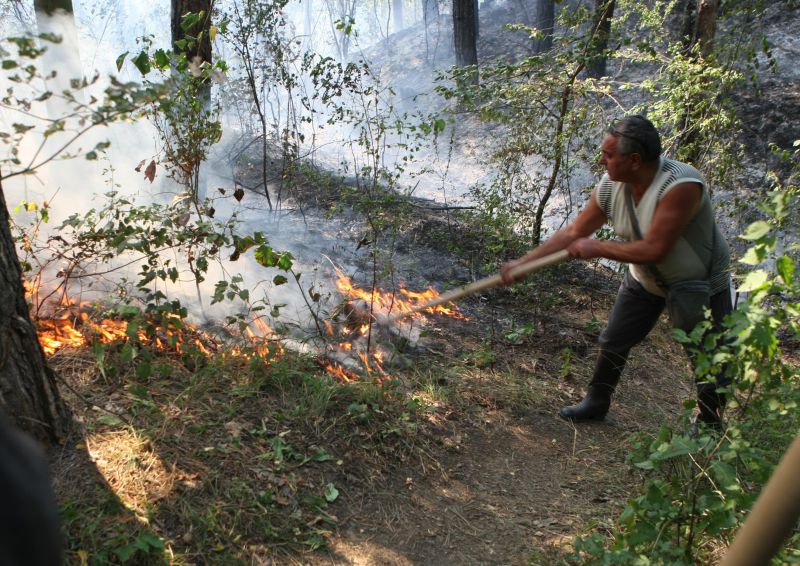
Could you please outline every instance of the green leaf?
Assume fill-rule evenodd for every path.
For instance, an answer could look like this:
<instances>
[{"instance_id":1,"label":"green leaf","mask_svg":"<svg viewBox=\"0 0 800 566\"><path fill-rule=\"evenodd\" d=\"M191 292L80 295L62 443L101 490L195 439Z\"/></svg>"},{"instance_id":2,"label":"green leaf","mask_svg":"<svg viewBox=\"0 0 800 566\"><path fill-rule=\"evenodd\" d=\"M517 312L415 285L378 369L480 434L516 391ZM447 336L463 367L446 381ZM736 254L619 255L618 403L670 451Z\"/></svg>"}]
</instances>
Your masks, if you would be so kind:
<instances>
[{"instance_id":1,"label":"green leaf","mask_svg":"<svg viewBox=\"0 0 800 566\"><path fill-rule=\"evenodd\" d=\"M760 289L766 284L769 278L769 273L764 270L756 270L749 273L742 284L738 289L739 292L748 292Z\"/></svg>"},{"instance_id":2,"label":"green leaf","mask_svg":"<svg viewBox=\"0 0 800 566\"><path fill-rule=\"evenodd\" d=\"M274 277L273 282L275 285L282 285L288 282L288 280L285 276L281 275L278 275Z\"/></svg>"},{"instance_id":3,"label":"green leaf","mask_svg":"<svg viewBox=\"0 0 800 566\"><path fill-rule=\"evenodd\" d=\"M139 549L137 548L135 544L129 544L118 548L114 550L115 555L116 554L120 561L124 563L129 561L136 553Z\"/></svg>"},{"instance_id":4,"label":"green leaf","mask_svg":"<svg viewBox=\"0 0 800 566\"><path fill-rule=\"evenodd\" d=\"M277 262L277 266L284 271L288 271L292 267L293 263L293 256L288 252L283 252L280 256Z\"/></svg>"},{"instance_id":5,"label":"green leaf","mask_svg":"<svg viewBox=\"0 0 800 566\"><path fill-rule=\"evenodd\" d=\"M136 376L140 379L146 379L152 375L153 375L153 367L149 364L145 363L143 364L139 364L136 368Z\"/></svg>"},{"instance_id":6,"label":"green leaf","mask_svg":"<svg viewBox=\"0 0 800 566\"><path fill-rule=\"evenodd\" d=\"M762 221L757 221L748 226L748 227L744 235L739 236L743 239L748 240L757 240L761 238L770 232L771 228L768 222Z\"/></svg>"},{"instance_id":7,"label":"green leaf","mask_svg":"<svg viewBox=\"0 0 800 566\"><path fill-rule=\"evenodd\" d=\"M109 414L105 414L98 417L97 421L103 424L110 426L117 426L125 424L118 416Z\"/></svg>"},{"instance_id":8,"label":"green leaf","mask_svg":"<svg viewBox=\"0 0 800 566\"><path fill-rule=\"evenodd\" d=\"M18 65L17 61L11 60L3 60L2 63L2 69L7 70L9 70L17 67Z\"/></svg>"},{"instance_id":9,"label":"green leaf","mask_svg":"<svg viewBox=\"0 0 800 566\"><path fill-rule=\"evenodd\" d=\"M325 498L329 503L334 502L338 498L339 494L338 490L333 483L327 483L324 489L324 494Z\"/></svg>"},{"instance_id":10,"label":"green leaf","mask_svg":"<svg viewBox=\"0 0 800 566\"><path fill-rule=\"evenodd\" d=\"M141 51L132 61L137 68L143 75L147 75L151 70L151 64L148 55L145 51Z\"/></svg>"},{"instance_id":11,"label":"green leaf","mask_svg":"<svg viewBox=\"0 0 800 566\"><path fill-rule=\"evenodd\" d=\"M237 253L240 254L245 252L257 244L256 239L250 236L240 237L235 237L235 245Z\"/></svg>"},{"instance_id":12,"label":"green leaf","mask_svg":"<svg viewBox=\"0 0 800 566\"><path fill-rule=\"evenodd\" d=\"M31 125L22 124L18 123L13 123L12 126L13 128L17 134L24 133L33 129L35 127Z\"/></svg>"},{"instance_id":13,"label":"green leaf","mask_svg":"<svg viewBox=\"0 0 800 566\"><path fill-rule=\"evenodd\" d=\"M793 261L789 257L784 255L779 258L776 263L776 268L782 280L788 285L792 284L796 267Z\"/></svg>"},{"instance_id":14,"label":"green leaf","mask_svg":"<svg viewBox=\"0 0 800 566\"><path fill-rule=\"evenodd\" d=\"M128 51L127 51L117 57L116 62L116 67L118 71L121 71L121 69L124 64L124 62L129 53Z\"/></svg>"},{"instance_id":15,"label":"green leaf","mask_svg":"<svg viewBox=\"0 0 800 566\"><path fill-rule=\"evenodd\" d=\"M204 15L203 11L198 12L190 12L186 14L182 17L180 25L183 31L187 32L199 22Z\"/></svg>"},{"instance_id":16,"label":"green leaf","mask_svg":"<svg viewBox=\"0 0 800 566\"><path fill-rule=\"evenodd\" d=\"M274 267L276 264L276 257L273 250L270 246L266 245L260 245L254 253L254 257L259 264L265 267Z\"/></svg>"},{"instance_id":17,"label":"green leaf","mask_svg":"<svg viewBox=\"0 0 800 566\"><path fill-rule=\"evenodd\" d=\"M154 54L153 61L157 67L163 70L168 68L170 64L170 56L166 51L162 49L157 49Z\"/></svg>"},{"instance_id":18,"label":"green leaf","mask_svg":"<svg viewBox=\"0 0 800 566\"><path fill-rule=\"evenodd\" d=\"M761 263L765 259L767 250L766 250L765 246L760 245L756 245L756 246L749 248L746 252L744 256L740 259L740 263L747 265L757 265Z\"/></svg>"}]
</instances>

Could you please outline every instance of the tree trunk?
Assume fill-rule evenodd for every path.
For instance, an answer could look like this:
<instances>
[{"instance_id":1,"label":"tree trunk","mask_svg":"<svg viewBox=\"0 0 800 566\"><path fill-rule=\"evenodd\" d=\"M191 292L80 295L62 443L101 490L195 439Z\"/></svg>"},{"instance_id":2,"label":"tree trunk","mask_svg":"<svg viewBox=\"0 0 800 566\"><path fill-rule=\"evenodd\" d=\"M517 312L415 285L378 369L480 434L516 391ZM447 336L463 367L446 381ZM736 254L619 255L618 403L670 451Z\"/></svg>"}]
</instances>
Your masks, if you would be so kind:
<instances>
[{"instance_id":1,"label":"tree trunk","mask_svg":"<svg viewBox=\"0 0 800 566\"><path fill-rule=\"evenodd\" d=\"M174 53L185 53L190 60L196 56L200 57L202 61L212 63L212 48L209 30L211 20L212 0L171 0L171 36ZM199 23L186 30L182 29L181 22L184 15L190 12L197 13L204 12L204 17ZM176 45L177 41L184 39L188 35L194 37L201 36L199 41L188 51L180 48Z\"/></svg>"},{"instance_id":2,"label":"tree trunk","mask_svg":"<svg viewBox=\"0 0 800 566\"><path fill-rule=\"evenodd\" d=\"M19 428L47 443L54 443L65 437L70 425L69 411L60 396L55 381L55 374L48 365L38 339L36 329L30 318L21 277L21 270L9 224L10 220L3 190L0 182L0 407Z\"/></svg>"},{"instance_id":3,"label":"tree trunk","mask_svg":"<svg viewBox=\"0 0 800 566\"><path fill-rule=\"evenodd\" d=\"M691 29L691 35L685 33L684 38L685 50L689 57L696 59L698 56L703 59L707 58L712 54L714 47L714 40L719 7L719 0L688 0L685 9L684 31ZM683 132L678 141L678 147L681 152L680 158L690 164L697 166L702 153L703 142L698 128L693 122L690 111L686 110L681 120L683 127ZM699 45L699 51L694 51Z\"/></svg>"},{"instance_id":4,"label":"tree trunk","mask_svg":"<svg viewBox=\"0 0 800 566\"><path fill-rule=\"evenodd\" d=\"M473 0L474 22L474 31L476 44L480 36L480 27L479 23L480 19L479 16L479 0Z\"/></svg>"},{"instance_id":5,"label":"tree trunk","mask_svg":"<svg viewBox=\"0 0 800 566\"><path fill-rule=\"evenodd\" d=\"M453 32L456 64L459 67L463 67L478 64L476 41L476 25L475 21L477 17L474 0L453 0Z\"/></svg>"},{"instance_id":6,"label":"tree trunk","mask_svg":"<svg viewBox=\"0 0 800 566\"><path fill-rule=\"evenodd\" d=\"M554 23L555 19L555 2L552 0L536 0L535 15L533 26L544 33L544 37L534 41L533 49L535 53L541 53L552 49Z\"/></svg>"},{"instance_id":7,"label":"tree trunk","mask_svg":"<svg viewBox=\"0 0 800 566\"><path fill-rule=\"evenodd\" d=\"M309 49L313 49L312 37L313 33L313 0L304 0L304 28L305 42Z\"/></svg>"},{"instance_id":8,"label":"tree trunk","mask_svg":"<svg viewBox=\"0 0 800 566\"><path fill-rule=\"evenodd\" d=\"M600 78L606 75L607 57L607 52L610 34L611 22L614 12L615 4L615 0L596 0L595 14L592 32L593 35L590 41L589 51L590 57L587 63L587 76L594 78Z\"/></svg>"},{"instance_id":9,"label":"tree trunk","mask_svg":"<svg viewBox=\"0 0 800 566\"><path fill-rule=\"evenodd\" d=\"M700 53L703 58L707 58L712 52L714 47L714 40L719 7L719 0L699 0L697 8L697 23L695 36L696 40L700 47Z\"/></svg>"},{"instance_id":10,"label":"tree trunk","mask_svg":"<svg viewBox=\"0 0 800 566\"><path fill-rule=\"evenodd\" d=\"M425 24L427 25L430 23L438 20L440 14L439 11L438 0L422 0L423 6L423 16Z\"/></svg>"},{"instance_id":11,"label":"tree trunk","mask_svg":"<svg viewBox=\"0 0 800 566\"><path fill-rule=\"evenodd\" d=\"M48 16L54 15L58 10L62 10L70 15L74 13L72 4L72 0L34 0L34 6L35 10Z\"/></svg>"},{"instance_id":12,"label":"tree trunk","mask_svg":"<svg viewBox=\"0 0 800 566\"><path fill-rule=\"evenodd\" d=\"M402 31L405 27L404 23L403 0L392 0L392 15L394 30L395 33Z\"/></svg>"}]
</instances>

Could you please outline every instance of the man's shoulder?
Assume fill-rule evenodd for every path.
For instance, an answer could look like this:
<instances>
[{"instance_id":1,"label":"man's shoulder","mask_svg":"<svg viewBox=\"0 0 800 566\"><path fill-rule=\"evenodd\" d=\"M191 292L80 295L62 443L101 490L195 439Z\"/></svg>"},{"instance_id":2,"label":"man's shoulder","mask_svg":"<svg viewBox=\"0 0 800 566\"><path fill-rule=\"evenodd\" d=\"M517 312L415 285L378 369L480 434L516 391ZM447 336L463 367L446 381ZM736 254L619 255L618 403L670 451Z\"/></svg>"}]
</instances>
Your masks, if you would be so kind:
<instances>
[{"instance_id":1,"label":"man's shoulder","mask_svg":"<svg viewBox=\"0 0 800 566\"><path fill-rule=\"evenodd\" d=\"M679 184L689 182L694 182L700 184L703 188L706 185L704 177L696 168L689 164L675 160L662 158L661 162L660 173L655 180L657 197L659 201L670 189Z\"/></svg>"},{"instance_id":2,"label":"man's shoulder","mask_svg":"<svg viewBox=\"0 0 800 566\"><path fill-rule=\"evenodd\" d=\"M671 159L662 158L661 163L661 173L674 181L679 181L685 179L696 179L704 183L703 175L693 166L687 163Z\"/></svg>"},{"instance_id":3,"label":"man's shoulder","mask_svg":"<svg viewBox=\"0 0 800 566\"><path fill-rule=\"evenodd\" d=\"M613 205L615 195L623 184L618 182L612 181L606 172L602 177L596 186L597 203L606 216L606 217L611 218Z\"/></svg>"}]
</instances>

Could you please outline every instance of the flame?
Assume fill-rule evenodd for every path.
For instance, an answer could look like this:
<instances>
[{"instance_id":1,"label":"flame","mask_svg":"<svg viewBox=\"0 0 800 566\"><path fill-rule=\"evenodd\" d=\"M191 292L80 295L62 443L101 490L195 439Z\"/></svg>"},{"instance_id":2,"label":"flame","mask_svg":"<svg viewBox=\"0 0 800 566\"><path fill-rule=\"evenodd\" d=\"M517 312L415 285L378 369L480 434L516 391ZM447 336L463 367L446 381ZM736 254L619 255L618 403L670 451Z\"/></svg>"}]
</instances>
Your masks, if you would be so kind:
<instances>
[{"instance_id":1,"label":"flame","mask_svg":"<svg viewBox=\"0 0 800 566\"><path fill-rule=\"evenodd\" d=\"M127 321L105 318L97 322L88 314L93 310L88 303L79 304L63 295L59 301L60 316L47 318L34 316L37 327L37 334L45 355L51 356L65 347L82 348L95 342L110 343L129 340L131 337ZM141 328L137 330L136 337L141 343L148 344L162 351L181 354L186 352L187 345L191 345L204 356L210 357L216 349L217 344L214 339L189 324L182 323L177 315L168 315L175 319L180 325L165 327L157 327L150 337ZM235 347L221 355L250 360L256 355L268 362L283 354L284 350L271 328L259 316L251 323L254 330L246 327L245 334L250 343L247 348ZM25 281L26 297L30 298L38 296L39 290L38 285Z\"/></svg>"},{"instance_id":2,"label":"flame","mask_svg":"<svg viewBox=\"0 0 800 566\"><path fill-rule=\"evenodd\" d=\"M439 293L431 287L422 292L411 291L404 288L399 288L399 294L375 288L371 291L366 291L355 286L350 278L337 269L337 277L335 284L338 291L349 299L362 301L371 307L371 313L389 314L395 311L407 312L438 297ZM423 310L427 313L442 315L460 319L465 317L455 306L451 307L440 305ZM421 317L423 313L414 313L413 317Z\"/></svg>"},{"instance_id":3,"label":"flame","mask_svg":"<svg viewBox=\"0 0 800 566\"><path fill-rule=\"evenodd\" d=\"M341 367L339 364L333 363L323 363L323 366L328 373L334 377L346 383L348 383L359 380L359 376L355 375Z\"/></svg>"},{"instance_id":4,"label":"flame","mask_svg":"<svg viewBox=\"0 0 800 566\"><path fill-rule=\"evenodd\" d=\"M370 291L359 288L353 283L352 279L336 269L335 287L348 300L344 307L346 318L344 324L338 325L338 333L344 340L337 345L329 347L329 355L335 359L343 359L348 358L363 369L359 371L364 377L357 375L354 371L344 369L341 364L336 362L322 364L329 374L346 383L365 378L369 378L381 385L391 379L385 368L385 356L374 335L372 321L376 315L386 316L393 312L407 312L438 297L438 292L432 288L420 293L402 288L397 293L389 292L377 288ZM457 318L464 318L457 308L444 306L438 306L410 315L415 318L424 317L424 313L437 314ZM335 335L333 324L329 321L324 321L327 334L331 336Z\"/></svg>"}]
</instances>

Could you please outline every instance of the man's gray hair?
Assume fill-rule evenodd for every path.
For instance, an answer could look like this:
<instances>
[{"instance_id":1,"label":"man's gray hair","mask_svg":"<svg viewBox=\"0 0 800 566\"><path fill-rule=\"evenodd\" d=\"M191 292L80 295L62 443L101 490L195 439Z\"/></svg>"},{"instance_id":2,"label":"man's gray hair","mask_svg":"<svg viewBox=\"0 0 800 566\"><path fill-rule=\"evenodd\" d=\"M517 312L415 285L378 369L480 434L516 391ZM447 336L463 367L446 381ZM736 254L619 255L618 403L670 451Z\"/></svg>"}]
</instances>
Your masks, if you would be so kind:
<instances>
[{"instance_id":1,"label":"man's gray hair","mask_svg":"<svg viewBox=\"0 0 800 566\"><path fill-rule=\"evenodd\" d=\"M637 114L624 117L615 121L607 128L606 133L618 139L617 151L624 155L638 153L644 162L650 163L658 160L662 150L659 133L654 126L646 117Z\"/></svg>"}]
</instances>

